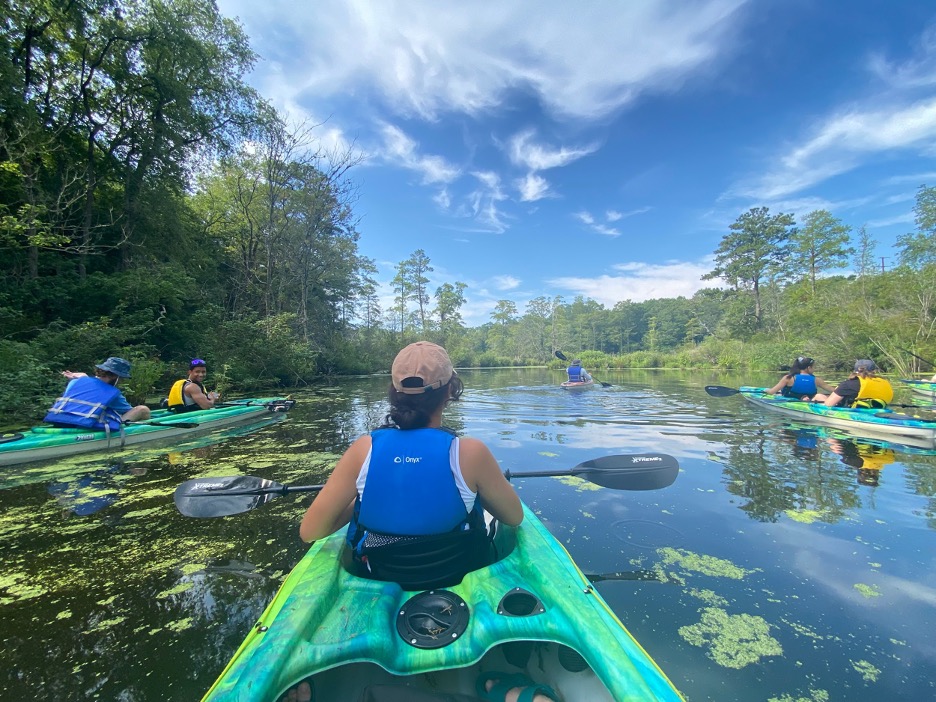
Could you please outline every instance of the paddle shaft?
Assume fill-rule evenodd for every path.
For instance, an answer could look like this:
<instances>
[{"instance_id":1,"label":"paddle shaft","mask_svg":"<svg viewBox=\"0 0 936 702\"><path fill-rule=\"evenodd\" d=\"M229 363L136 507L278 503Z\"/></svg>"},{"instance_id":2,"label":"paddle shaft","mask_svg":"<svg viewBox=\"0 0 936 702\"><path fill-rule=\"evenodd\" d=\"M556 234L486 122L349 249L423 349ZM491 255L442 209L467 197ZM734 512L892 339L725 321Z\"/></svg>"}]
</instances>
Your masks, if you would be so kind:
<instances>
[{"instance_id":1,"label":"paddle shaft","mask_svg":"<svg viewBox=\"0 0 936 702\"><path fill-rule=\"evenodd\" d=\"M714 397L726 397L741 393L740 389L730 388L723 386L705 386L706 393ZM936 408L910 404L906 404L888 403L888 407L919 409L927 411L936 411ZM843 408L846 409L857 409L855 408ZM865 408L856 408L860 410ZM790 401L799 401L793 400Z\"/></svg>"},{"instance_id":2,"label":"paddle shaft","mask_svg":"<svg viewBox=\"0 0 936 702\"><path fill-rule=\"evenodd\" d=\"M193 422L178 422L172 421L168 422L150 421L130 421L122 423L127 426L136 425L144 425L183 428L195 428L199 426L199 423Z\"/></svg>"},{"instance_id":3,"label":"paddle shaft","mask_svg":"<svg viewBox=\"0 0 936 702\"><path fill-rule=\"evenodd\" d=\"M916 358L921 361L930 365L931 367L936 368L936 366L933 362L921 357L918 355L906 349L900 348L900 350Z\"/></svg>"}]
</instances>

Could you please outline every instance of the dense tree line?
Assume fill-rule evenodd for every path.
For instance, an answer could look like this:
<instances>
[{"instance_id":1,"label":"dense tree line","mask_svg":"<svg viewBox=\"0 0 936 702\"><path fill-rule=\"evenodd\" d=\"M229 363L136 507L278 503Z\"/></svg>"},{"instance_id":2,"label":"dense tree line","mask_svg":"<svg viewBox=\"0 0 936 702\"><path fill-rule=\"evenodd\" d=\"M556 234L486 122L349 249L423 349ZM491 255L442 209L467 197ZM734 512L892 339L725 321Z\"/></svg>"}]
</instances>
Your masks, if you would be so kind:
<instances>
[{"instance_id":1,"label":"dense tree line","mask_svg":"<svg viewBox=\"0 0 936 702\"><path fill-rule=\"evenodd\" d=\"M936 361L936 189L921 186L916 201L916 230L898 239L896 268L881 272L875 266L873 237L819 210L796 222L792 215L755 208L737 218L715 252L715 266L707 276L724 284L687 298L619 302L609 309L589 298L538 297L524 304L499 299L487 323L468 329L461 314L470 290L461 282L432 285L432 259L420 248L394 267L393 302L382 309L376 264L359 252L353 173L359 154L326 152L316 146L315 125L289 123L257 95L243 80L256 59L239 24L220 15L214 3L191 0L0 0L0 278L0 417L19 420L39 415L62 386L59 369L87 370L107 355L123 355L135 363L127 394L136 401L155 398L191 357L205 357L221 390L298 385L327 374L383 371L400 345L424 337L446 344L459 366L550 363L557 348L580 356L589 367L776 367L803 351L843 369L856 356L871 356L897 371L917 370L903 348Z\"/></svg>"}]
</instances>

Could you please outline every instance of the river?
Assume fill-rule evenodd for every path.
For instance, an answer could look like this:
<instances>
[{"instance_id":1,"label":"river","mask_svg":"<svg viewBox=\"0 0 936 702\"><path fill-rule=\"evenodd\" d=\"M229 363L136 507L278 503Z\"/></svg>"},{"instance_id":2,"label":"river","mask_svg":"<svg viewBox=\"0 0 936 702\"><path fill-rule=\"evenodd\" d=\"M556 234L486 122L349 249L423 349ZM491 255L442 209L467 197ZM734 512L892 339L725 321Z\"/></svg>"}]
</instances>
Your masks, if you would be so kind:
<instances>
[{"instance_id":1,"label":"river","mask_svg":"<svg viewBox=\"0 0 936 702\"><path fill-rule=\"evenodd\" d=\"M587 573L617 575L595 586L688 700L799 702L936 699L936 452L865 440L785 421L735 397L709 398L702 387L771 384L775 378L646 370L597 373L613 387L573 391L559 389L560 373L543 369L464 370L465 396L446 414L448 426L486 441L505 470L563 469L606 454L661 452L677 457L682 470L673 486L653 492L625 492L565 483L551 477L515 481L515 487ZM349 442L383 419L387 376L341 379L292 395L298 402L285 420L245 433L196 441L167 453L164 449L0 469L0 672L2 700L195 701L210 686L284 577L305 551L296 528L310 496L283 496L252 512L221 519L186 519L175 511L171 493L184 480L205 475L257 475L289 484L319 484Z\"/></svg>"}]
</instances>

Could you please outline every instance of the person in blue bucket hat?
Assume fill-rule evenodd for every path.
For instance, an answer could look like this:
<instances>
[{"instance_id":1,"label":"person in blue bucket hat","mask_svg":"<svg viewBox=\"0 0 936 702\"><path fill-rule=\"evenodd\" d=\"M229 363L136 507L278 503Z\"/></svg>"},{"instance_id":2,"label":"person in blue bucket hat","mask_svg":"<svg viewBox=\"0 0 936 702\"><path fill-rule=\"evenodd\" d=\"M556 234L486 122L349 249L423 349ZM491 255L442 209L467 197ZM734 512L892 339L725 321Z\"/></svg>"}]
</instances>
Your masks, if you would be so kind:
<instances>
[{"instance_id":1,"label":"person in blue bucket hat","mask_svg":"<svg viewBox=\"0 0 936 702\"><path fill-rule=\"evenodd\" d=\"M84 373L66 370L61 373L70 381L62 395L55 402L43 420L56 426L77 427L106 431L119 430L122 424L132 421L142 421L150 418L150 410L146 405L131 406L117 386L121 379L130 377L131 364L121 357L109 357L102 363L96 365L95 375L91 377Z\"/></svg>"}]
</instances>

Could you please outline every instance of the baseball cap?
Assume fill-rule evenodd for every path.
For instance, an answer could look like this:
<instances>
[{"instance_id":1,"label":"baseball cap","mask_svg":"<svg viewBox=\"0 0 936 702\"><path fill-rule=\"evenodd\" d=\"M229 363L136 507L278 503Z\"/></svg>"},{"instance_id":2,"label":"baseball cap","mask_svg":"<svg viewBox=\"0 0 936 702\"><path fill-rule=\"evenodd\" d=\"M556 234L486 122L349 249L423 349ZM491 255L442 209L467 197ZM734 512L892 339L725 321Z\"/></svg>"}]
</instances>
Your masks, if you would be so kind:
<instances>
[{"instance_id":1,"label":"baseball cap","mask_svg":"<svg viewBox=\"0 0 936 702\"><path fill-rule=\"evenodd\" d=\"M815 361L811 358L806 356L799 356L796 360L799 367L804 369L810 366L814 365Z\"/></svg>"},{"instance_id":2,"label":"baseball cap","mask_svg":"<svg viewBox=\"0 0 936 702\"><path fill-rule=\"evenodd\" d=\"M190 365L190 369L193 369L197 367L206 366L206 362L200 358L196 358L191 361Z\"/></svg>"},{"instance_id":3,"label":"baseball cap","mask_svg":"<svg viewBox=\"0 0 936 702\"><path fill-rule=\"evenodd\" d=\"M854 368L854 372L868 371L872 371L877 370L877 366L872 360L868 359L861 359L856 361Z\"/></svg>"},{"instance_id":4,"label":"baseball cap","mask_svg":"<svg viewBox=\"0 0 936 702\"><path fill-rule=\"evenodd\" d=\"M403 394L419 394L441 387L449 382L455 373L450 358L444 348L431 342L419 341L407 346L399 352L393 362L391 371L393 387Z\"/></svg>"}]
</instances>

